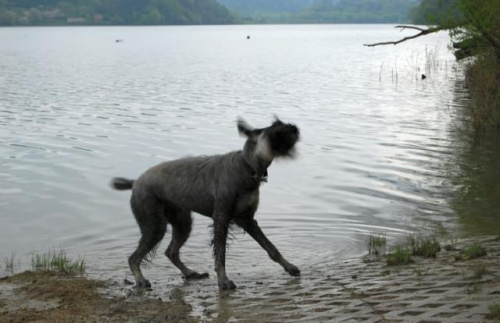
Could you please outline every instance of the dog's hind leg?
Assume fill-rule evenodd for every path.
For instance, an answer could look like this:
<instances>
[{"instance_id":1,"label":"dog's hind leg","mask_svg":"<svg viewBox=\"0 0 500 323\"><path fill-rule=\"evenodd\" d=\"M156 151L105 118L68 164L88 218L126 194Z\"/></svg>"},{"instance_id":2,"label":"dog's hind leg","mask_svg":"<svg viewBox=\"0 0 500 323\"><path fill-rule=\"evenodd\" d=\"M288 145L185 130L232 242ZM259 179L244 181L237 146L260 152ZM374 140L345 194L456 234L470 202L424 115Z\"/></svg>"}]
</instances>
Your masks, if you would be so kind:
<instances>
[{"instance_id":1,"label":"dog's hind leg","mask_svg":"<svg viewBox=\"0 0 500 323\"><path fill-rule=\"evenodd\" d=\"M209 273L199 273L188 268L180 259L180 249L188 239L192 228L192 218L189 210L168 210L168 220L172 227L172 239L165 253L165 254L171 261L182 273L186 279L200 279L209 277Z\"/></svg>"},{"instance_id":2,"label":"dog's hind leg","mask_svg":"<svg viewBox=\"0 0 500 323\"><path fill-rule=\"evenodd\" d=\"M262 231L255 219L247 220L237 220L236 223L240 226L255 240L256 240L263 249L266 250L270 258L274 261L279 263L290 275L295 276L300 276L300 270L294 265L288 262L281 254L278 250L272 243L265 235Z\"/></svg>"},{"instance_id":3,"label":"dog's hind leg","mask_svg":"<svg viewBox=\"0 0 500 323\"><path fill-rule=\"evenodd\" d=\"M144 277L140 268L140 265L143 260L148 254L152 255L156 246L160 243L166 231L167 221L161 203L154 201L141 201L141 207L132 199L132 209L133 211L141 231L141 237L137 248L129 258L129 266L135 278L137 288L138 287L151 287L150 282L146 279Z\"/></svg>"}]
</instances>

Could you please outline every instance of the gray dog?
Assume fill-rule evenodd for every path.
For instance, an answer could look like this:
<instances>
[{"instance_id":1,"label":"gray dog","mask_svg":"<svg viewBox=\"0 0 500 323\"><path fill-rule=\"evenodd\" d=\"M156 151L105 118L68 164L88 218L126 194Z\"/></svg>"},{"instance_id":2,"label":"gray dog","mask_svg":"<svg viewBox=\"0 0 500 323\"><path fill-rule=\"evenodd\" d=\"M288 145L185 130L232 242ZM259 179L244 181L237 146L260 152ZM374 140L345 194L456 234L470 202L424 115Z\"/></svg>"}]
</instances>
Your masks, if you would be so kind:
<instances>
[{"instance_id":1,"label":"gray dog","mask_svg":"<svg viewBox=\"0 0 500 323\"><path fill-rule=\"evenodd\" d=\"M278 118L270 127L254 129L241 119L237 123L239 133L247 138L243 150L235 151L221 155L185 158L162 163L149 169L135 181L122 178L114 178L111 185L118 190L132 189L131 206L142 235L137 248L128 260L138 287L151 287L150 282L142 275L140 264L147 255L153 252L164 236L168 224L172 225L172 239L165 254L187 279L208 278L208 273L199 273L186 267L179 257L179 251L190 235L192 224L191 211L213 218L213 253L219 288L224 290L237 288L235 284L226 276L225 265L226 241L230 224L235 224L241 227L267 251L271 259L277 262L292 276L300 276L300 270L286 260L264 234L254 218L259 203L259 185L267 180L267 169L275 158L284 157L293 157L295 144L300 138L299 130L295 125L282 123Z\"/></svg>"}]
</instances>

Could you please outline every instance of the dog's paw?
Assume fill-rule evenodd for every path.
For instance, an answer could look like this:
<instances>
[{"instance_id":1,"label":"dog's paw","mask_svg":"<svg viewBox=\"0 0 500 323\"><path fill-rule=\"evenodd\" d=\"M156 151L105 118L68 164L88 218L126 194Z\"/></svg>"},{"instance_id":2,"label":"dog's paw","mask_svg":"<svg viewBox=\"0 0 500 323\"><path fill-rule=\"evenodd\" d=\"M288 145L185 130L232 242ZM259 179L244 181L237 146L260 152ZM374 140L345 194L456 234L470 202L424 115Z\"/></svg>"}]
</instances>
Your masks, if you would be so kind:
<instances>
[{"instance_id":1,"label":"dog's paw","mask_svg":"<svg viewBox=\"0 0 500 323\"><path fill-rule=\"evenodd\" d=\"M138 288L151 288L151 282L150 284L149 280L145 279L140 279L142 280L137 281L135 287Z\"/></svg>"},{"instance_id":2,"label":"dog's paw","mask_svg":"<svg viewBox=\"0 0 500 323\"><path fill-rule=\"evenodd\" d=\"M300 276L300 272L299 268L295 267L297 266L291 265L288 267L284 269L292 276Z\"/></svg>"},{"instance_id":3,"label":"dog's paw","mask_svg":"<svg viewBox=\"0 0 500 323\"><path fill-rule=\"evenodd\" d=\"M202 273L194 272L194 271L184 276L186 280L195 280L209 278L209 274L207 273Z\"/></svg>"},{"instance_id":4,"label":"dog's paw","mask_svg":"<svg viewBox=\"0 0 500 323\"><path fill-rule=\"evenodd\" d=\"M230 280L228 279L222 282L219 282L219 286L220 290L232 290L236 289L236 285Z\"/></svg>"}]
</instances>

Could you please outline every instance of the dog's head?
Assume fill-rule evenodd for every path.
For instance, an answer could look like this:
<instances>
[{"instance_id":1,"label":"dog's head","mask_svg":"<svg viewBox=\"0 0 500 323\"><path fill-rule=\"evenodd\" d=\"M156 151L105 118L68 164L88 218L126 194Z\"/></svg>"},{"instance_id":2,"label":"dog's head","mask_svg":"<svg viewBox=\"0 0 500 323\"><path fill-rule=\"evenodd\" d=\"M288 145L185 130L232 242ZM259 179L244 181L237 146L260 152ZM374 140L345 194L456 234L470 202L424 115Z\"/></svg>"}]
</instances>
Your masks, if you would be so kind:
<instances>
[{"instance_id":1,"label":"dog's head","mask_svg":"<svg viewBox=\"0 0 500 323\"><path fill-rule=\"evenodd\" d=\"M296 125L284 123L280 120L277 117L271 126L264 128L255 129L252 127L242 119L238 119L237 125L240 135L247 137L247 141L245 145L245 150L249 153L262 160L270 163L274 158L281 157L295 157L295 145L300 137L300 131Z\"/></svg>"}]
</instances>

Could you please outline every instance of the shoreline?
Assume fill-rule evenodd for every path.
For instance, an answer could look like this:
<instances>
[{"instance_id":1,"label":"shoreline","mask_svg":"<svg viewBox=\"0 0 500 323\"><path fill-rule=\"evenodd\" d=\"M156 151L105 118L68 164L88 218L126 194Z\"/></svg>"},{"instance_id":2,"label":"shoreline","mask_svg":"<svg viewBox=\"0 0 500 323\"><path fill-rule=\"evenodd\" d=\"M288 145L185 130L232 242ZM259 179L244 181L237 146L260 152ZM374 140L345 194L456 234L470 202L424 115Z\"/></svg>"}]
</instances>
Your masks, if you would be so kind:
<instances>
[{"instance_id":1,"label":"shoreline","mask_svg":"<svg viewBox=\"0 0 500 323\"><path fill-rule=\"evenodd\" d=\"M452 247L440 251L435 258L414 257L413 263L397 266L388 266L383 257L349 259L311 267L299 278L277 283L273 281L246 281L234 292L220 292L215 288L209 288L202 282L174 288L160 298L156 292L142 291L132 288L123 281L103 281L46 271L28 271L0 279L0 321L20 322L24 320L45 322L58 321L107 321L118 322L124 320L166 322L185 322L242 320L251 322L274 321L286 322L335 321L345 320L375 322L397 321L412 322L498 322L500 317L493 317L493 306L500 305L500 236L488 236L453 241ZM473 259L458 257L468 245L480 243L487 251L486 255Z\"/></svg>"}]
</instances>

